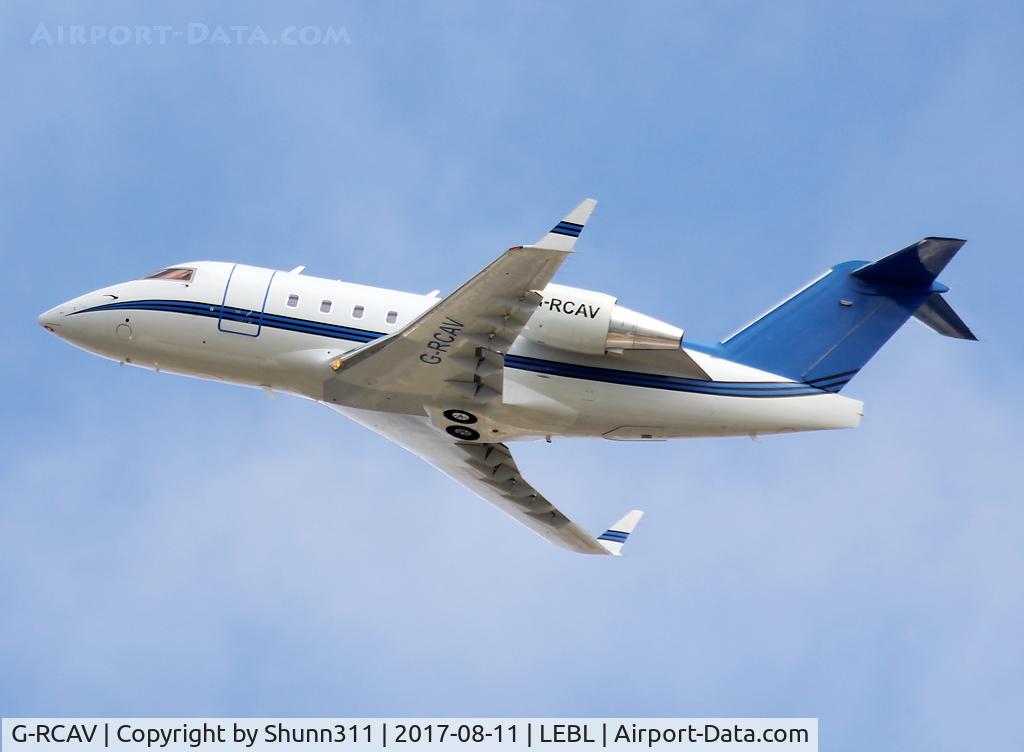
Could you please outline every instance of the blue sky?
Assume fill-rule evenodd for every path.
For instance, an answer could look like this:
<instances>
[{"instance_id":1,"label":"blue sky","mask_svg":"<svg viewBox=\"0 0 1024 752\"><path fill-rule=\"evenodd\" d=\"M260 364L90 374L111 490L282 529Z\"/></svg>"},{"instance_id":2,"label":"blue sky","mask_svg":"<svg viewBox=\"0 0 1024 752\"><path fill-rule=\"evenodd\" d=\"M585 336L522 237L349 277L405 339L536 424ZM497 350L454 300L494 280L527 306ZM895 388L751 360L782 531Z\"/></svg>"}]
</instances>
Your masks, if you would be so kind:
<instances>
[{"instance_id":1,"label":"blue sky","mask_svg":"<svg viewBox=\"0 0 1024 752\"><path fill-rule=\"evenodd\" d=\"M818 715L825 749L1005 748L1018 738L1008 722L1024 701L1024 623L1019 373L1024 366L1019 305L1024 51L1019 43L1024 14L1016 4L515 3L74 4L7 3L0 13L4 116L0 121L0 241L7 281L0 481L0 715ZM718 339L834 262L881 256L929 234L970 239L944 276L952 301L983 342L956 343L909 323L846 390L868 413L860 430L749 440L701 440L645 445L584 441L519 447L520 465L570 516L597 530L634 505L648 512L624 559L600 562L552 548L413 457L312 403L118 366L70 348L35 325L37 313L76 294L191 258L234 260L416 291L450 290L511 244L532 241L585 195L602 203L558 281L615 293L624 304L681 325L698 342ZM273 36L289 25L344 26L351 43L330 46L30 45L37 24L260 26Z\"/></svg>"}]
</instances>

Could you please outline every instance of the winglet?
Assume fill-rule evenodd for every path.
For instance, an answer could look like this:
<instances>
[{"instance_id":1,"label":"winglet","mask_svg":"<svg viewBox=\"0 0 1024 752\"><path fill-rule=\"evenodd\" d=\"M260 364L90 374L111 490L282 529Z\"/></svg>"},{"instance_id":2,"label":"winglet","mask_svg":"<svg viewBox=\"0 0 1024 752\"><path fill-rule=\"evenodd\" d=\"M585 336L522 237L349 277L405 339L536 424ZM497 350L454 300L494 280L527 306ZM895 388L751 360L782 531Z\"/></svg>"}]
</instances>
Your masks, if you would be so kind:
<instances>
[{"instance_id":1,"label":"winglet","mask_svg":"<svg viewBox=\"0 0 1024 752\"><path fill-rule=\"evenodd\" d=\"M534 246L554 250L570 251L574 249L576 238L579 236L597 204L597 200L588 198L581 203L539 241Z\"/></svg>"},{"instance_id":2,"label":"winglet","mask_svg":"<svg viewBox=\"0 0 1024 752\"><path fill-rule=\"evenodd\" d=\"M643 515L643 511L637 510L632 510L623 517L596 539L611 555L620 556L622 547L637 525Z\"/></svg>"}]
</instances>

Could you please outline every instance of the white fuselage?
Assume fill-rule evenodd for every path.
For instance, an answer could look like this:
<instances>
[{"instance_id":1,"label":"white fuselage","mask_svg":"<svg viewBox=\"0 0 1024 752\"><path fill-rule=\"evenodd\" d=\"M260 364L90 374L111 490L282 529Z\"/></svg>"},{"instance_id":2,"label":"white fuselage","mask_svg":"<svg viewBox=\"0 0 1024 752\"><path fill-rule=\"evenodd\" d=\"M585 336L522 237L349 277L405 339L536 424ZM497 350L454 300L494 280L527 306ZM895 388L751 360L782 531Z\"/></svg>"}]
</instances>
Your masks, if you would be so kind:
<instances>
[{"instance_id":1,"label":"white fuselage","mask_svg":"<svg viewBox=\"0 0 1024 752\"><path fill-rule=\"evenodd\" d=\"M439 298L224 262L198 262L181 265L196 270L192 280L146 279L126 282L83 295L42 314L40 324L79 347L117 361L158 370L286 392L325 402L325 384L332 374L327 363L340 354L398 330L436 303ZM672 376L666 369L644 372L631 362L629 353L582 355L553 348L520 336L506 354L502 403L486 409L495 437L503 440L558 435L635 439L764 434L857 426L862 403L716 357L709 348L685 349L713 380L705 383ZM446 405L426 405L426 413Z\"/></svg>"}]
</instances>

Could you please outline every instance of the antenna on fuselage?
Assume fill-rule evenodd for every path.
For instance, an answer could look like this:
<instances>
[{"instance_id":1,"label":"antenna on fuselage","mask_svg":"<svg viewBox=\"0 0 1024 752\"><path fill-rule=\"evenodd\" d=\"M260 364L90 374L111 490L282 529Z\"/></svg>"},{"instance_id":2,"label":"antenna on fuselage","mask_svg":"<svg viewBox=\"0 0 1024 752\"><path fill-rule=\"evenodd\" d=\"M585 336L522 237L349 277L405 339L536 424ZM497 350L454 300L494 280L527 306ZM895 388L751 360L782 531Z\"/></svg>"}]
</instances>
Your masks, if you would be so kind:
<instances>
[{"instance_id":1,"label":"antenna on fuselage","mask_svg":"<svg viewBox=\"0 0 1024 752\"><path fill-rule=\"evenodd\" d=\"M303 265L299 265L287 272L289 274L293 274L297 275L302 273L306 267Z\"/></svg>"}]
</instances>

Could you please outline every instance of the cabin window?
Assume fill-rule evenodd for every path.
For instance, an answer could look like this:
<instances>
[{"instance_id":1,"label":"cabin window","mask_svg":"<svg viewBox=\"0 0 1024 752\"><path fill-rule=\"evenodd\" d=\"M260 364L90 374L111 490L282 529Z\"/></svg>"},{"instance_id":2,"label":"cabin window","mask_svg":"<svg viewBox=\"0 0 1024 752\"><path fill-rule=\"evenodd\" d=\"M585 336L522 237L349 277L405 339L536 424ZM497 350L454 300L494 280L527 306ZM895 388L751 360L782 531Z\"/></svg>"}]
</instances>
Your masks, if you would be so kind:
<instances>
[{"instance_id":1,"label":"cabin window","mask_svg":"<svg viewBox=\"0 0 1024 752\"><path fill-rule=\"evenodd\" d=\"M332 308L332 301L328 300L323 300L320 305L320 312L325 314L330 312Z\"/></svg>"},{"instance_id":2,"label":"cabin window","mask_svg":"<svg viewBox=\"0 0 1024 752\"><path fill-rule=\"evenodd\" d=\"M159 279L188 282L192 281L195 270L190 268L181 268L176 267L172 268L166 268L145 277L143 279Z\"/></svg>"},{"instance_id":3,"label":"cabin window","mask_svg":"<svg viewBox=\"0 0 1024 752\"><path fill-rule=\"evenodd\" d=\"M399 314L395 311L388 311L386 318L386 322L389 324L395 324Z\"/></svg>"},{"instance_id":4,"label":"cabin window","mask_svg":"<svg viewBox=\"0 0 1024 752\"><path fill-rule=\"evenodd\" d=\"M286 304L288 307L295 308L298 306L299 300L299 296L295 294L292 294L288 296Z\"/></svg>"},{"instance_id":5,"label":"cabin window","mask_svg":"<svg viewBox=\"0 0 1024 752\"><path fill-rule=\"evenodd\" d=\"M365 311L364 306L360 305L356 305L353 309L352 314L353 318L359 319L363 317Z\"/></svg>"}]
</instances>

